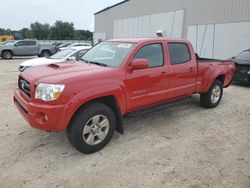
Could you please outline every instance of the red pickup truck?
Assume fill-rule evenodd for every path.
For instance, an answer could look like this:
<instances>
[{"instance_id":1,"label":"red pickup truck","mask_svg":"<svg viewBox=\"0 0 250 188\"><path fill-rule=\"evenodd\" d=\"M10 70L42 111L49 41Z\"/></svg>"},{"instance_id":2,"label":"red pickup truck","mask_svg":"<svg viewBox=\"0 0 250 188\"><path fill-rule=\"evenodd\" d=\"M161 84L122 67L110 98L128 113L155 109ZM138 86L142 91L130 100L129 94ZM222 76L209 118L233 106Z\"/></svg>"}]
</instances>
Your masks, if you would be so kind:
<instances>
[{"instance_id":1,"label":"red pickup truck","mask_svg":"<svg viewBox=\"0 0 250 188\"><path fill-rule=\"evenodd\" d=\"M14 91L14 102L21 113L31 126L40 129L48 131L60 131L67 130L67 136L72 145L78 150L83 153L91 153L99 150L105 146L110 140L115 130L123 134L122 117L128 113L165 103L178 100L196 93L200 94L201 105L207 108L212 108L217 106L220 102L223 92L223 88L228 87L231 83L235 67L234 62L200 58L196 55L190 43L184 40L178 40L159 38L133 39L123 39L109 40L98 44L88 51L79 62L74 62L70 61L31 68L23 72L19 75L18 84Z\"/></svg>"}]
</instances>

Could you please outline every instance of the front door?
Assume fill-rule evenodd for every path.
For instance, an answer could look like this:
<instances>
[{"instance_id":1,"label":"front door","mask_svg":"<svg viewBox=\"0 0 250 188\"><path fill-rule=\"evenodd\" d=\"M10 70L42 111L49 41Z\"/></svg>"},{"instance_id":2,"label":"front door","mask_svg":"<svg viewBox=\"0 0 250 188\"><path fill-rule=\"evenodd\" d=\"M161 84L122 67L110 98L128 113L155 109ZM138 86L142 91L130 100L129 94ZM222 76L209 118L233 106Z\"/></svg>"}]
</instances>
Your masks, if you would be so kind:
<instances>
[{"instance_id":1,"label":"front door","mask_svg":"<svg viewBox=\"0 0 250 188\"><path fill-rule=\"evenodd\" d=\"M125 83L127 90L128 95L127 97L128 111L131 111L148 106L164 100L167 98L167 88L168 84L166 75L167 71L166 63L165 65L164 61L163 46L161 43L156 43L150 44L145 45L138 50L133 59L148 59L149 68L140 70L136 70L132 72L128 72L126 78Z\"/></svg>"}]
</instances>

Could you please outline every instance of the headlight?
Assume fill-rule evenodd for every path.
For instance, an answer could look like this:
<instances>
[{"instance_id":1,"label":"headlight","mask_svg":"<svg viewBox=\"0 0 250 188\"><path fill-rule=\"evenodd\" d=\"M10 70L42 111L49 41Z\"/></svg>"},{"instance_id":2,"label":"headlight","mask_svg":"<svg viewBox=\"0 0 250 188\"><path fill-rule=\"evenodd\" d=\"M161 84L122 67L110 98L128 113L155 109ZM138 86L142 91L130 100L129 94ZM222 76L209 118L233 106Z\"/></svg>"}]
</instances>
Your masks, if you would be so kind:
<instances>
[{"instance_id":1,"label":"headlight","mask_svg":"<svg viewBox=\"0 0 250 188\"><path fill-rule=\"evenodd\" d=\"M47 84L41 83L36 87L35 98L38 99L45 101L51 101L55 100L59 98L64 89L65 85L59 84Z\"/></svg>"},{"instance_id":2,"label":"headlight","mask_svg":"<svg viewBox=\"0 0 250 188\"><path fill-rule=\"evenodd\" d=\"M18 69L19 69L20 72L22 72L26 69L30 67L31 66L22 66L20 65Z\"/></svg>"}]
</instances>

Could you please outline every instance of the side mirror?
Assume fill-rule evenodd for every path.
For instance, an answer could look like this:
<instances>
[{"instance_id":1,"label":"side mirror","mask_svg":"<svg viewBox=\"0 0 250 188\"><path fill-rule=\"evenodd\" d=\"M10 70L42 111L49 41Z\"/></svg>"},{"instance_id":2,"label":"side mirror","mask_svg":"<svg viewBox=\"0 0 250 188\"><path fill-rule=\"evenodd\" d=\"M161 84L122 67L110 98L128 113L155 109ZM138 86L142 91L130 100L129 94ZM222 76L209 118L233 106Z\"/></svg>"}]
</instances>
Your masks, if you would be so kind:
<instances>
[{"instance_id":1,"label":"side mirror","mask_svg":"<svg viewBox=\"0 0 250 188\"><path fill-rule=\"evenodd\" d=\"M72 61L76 61L76 57L71 56L73 57L68 57L67 60Z\"/></svg>"},{"instance_id":2,"label":"side mirror","mask_svg":"<svg viewBox=\"0 0 250 188\"><path fill-rule=\"evenodd\" d=\"M135 59L130 63L129 67L129 71L131 72L135 70L139 70L146 69L149 67L148 60L146 59Z\"/></svg>"},{"instance_id":3,"label":"side mirror","mask_svg":"<svg viewBox=\"0 0 250 188\"><path fill-rule=\"evenodd\" d=\"M19 45L17 43L13 45L16 47Z\"/></svg>"},{"instance_id":4,"label":"side mirror","mask_svg":"<svg viewBox=\"0 0 250 188\"><path fill-rule=\"evenodd\" d=\"M232 59L236 59L235 55L234 57L233 55Z\"/></svg>"}]
</instances>

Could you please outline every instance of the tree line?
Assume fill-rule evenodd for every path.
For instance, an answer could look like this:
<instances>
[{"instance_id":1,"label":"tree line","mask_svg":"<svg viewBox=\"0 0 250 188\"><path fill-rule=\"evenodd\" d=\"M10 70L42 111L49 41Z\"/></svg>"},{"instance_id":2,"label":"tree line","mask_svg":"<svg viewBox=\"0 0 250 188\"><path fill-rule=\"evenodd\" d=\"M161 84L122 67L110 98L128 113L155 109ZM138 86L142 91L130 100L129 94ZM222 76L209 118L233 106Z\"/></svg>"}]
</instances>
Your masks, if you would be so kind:
<instances>
[{"instance_id":1,"label":"tree line","mask_svg":"<svg viewBox=\"0 0 250 188\"><path fill-rule=\"evenodd\" d=\"M19 31L18 32L22 33L23 37L28 39L47 40L91 40L91 42L93 38L93 34L91 31L87 30L76 30L73 23L60 21L56 21L53 25L50 25L46 23L43 24L38 22L32 23L29 28L24 28ZM10 35L14 32L9 29L4 29L0 28L0 34L5 34Z\"/></svg>"}]
</instances>

